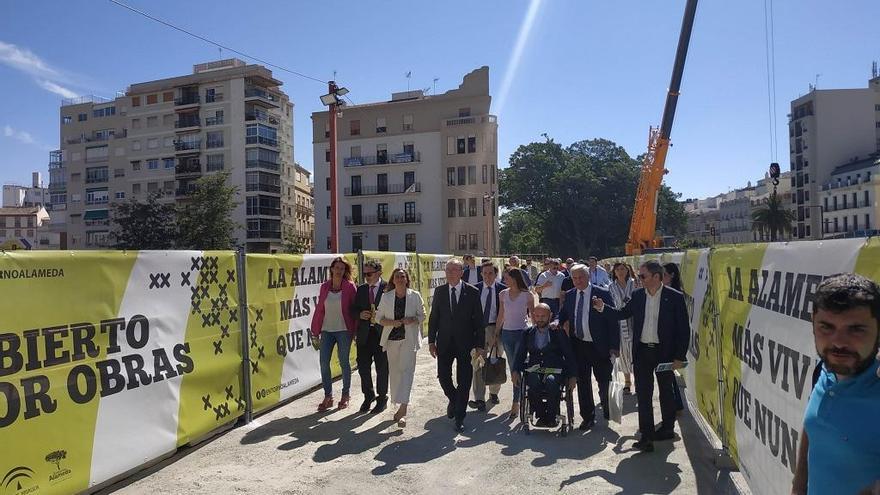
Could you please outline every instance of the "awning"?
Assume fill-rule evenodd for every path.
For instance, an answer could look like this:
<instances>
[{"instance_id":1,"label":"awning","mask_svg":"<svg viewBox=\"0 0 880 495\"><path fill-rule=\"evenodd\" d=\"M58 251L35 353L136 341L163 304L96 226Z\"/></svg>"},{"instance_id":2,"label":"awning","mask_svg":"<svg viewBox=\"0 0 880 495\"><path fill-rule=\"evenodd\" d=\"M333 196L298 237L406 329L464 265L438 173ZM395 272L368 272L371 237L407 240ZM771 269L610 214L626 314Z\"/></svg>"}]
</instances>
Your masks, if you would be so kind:
<instances>
[{"instance_id":1,"label":"awning","mask_svg":"<svg viewBox=\"0 0 880 495\"><path fill-rule=\"evenodd\" d=\"M101 210L94 210L86 211L83 217L84 220L101 220L109 218L109 211L105 209Z\"/></svg>"}]
</instances>

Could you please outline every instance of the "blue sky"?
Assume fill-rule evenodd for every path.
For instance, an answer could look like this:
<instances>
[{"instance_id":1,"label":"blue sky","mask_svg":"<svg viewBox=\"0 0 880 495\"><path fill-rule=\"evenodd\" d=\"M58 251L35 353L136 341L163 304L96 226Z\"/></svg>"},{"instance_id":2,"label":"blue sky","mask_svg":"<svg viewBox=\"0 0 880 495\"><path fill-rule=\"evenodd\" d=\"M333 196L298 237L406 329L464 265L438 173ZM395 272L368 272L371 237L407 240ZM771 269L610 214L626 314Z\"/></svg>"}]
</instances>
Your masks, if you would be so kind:
<instances>
[{"instance_id":1,"label":"blue sky","mask_svg":"<svg viewBox=\"0 0 880 495\"><path fill-rule=\"evenodd\" d=\"M430 87L436 76L438 93L457 86L464 74L482 65L489 65L494 112L499 114L499 166L504 166L518 145L541 139L542 132L565 144L582 139L601 137L613 140L636 156L645 149L648 127L660 121L685 0L540 0L514 70L508 70L531 1L340 1L332 11L322 2L129 1L131 5L203 35L276 64L323 79L331 78L334 70L356 104L383 100L408 86L404 73L412 71L411 87ZM31 170L47 171L48 150L58 147L59 107L62 93L112 96L128 84L190 73L192 64L218 59L218 49L146 19L104 0L72 1L0 1L0 182L29 182ZM672 136L674 145L667 160L667 184L687 197L710 196L762 176L771 160L764 41L764 1L702 1L698 11ZM787 118L790 101L807 92L819 73L818 88L866 87L873 60L880 60L880 2L873 0L822 1L818 0L775 1L776 79L779 160L787 170ZM312 167L310 113L321 108L318 98L326 86L275 70L296 105L295 158L308 169ZM506 72L512 73L503 107L498 99Z\"/></svg>"}]
</instances>

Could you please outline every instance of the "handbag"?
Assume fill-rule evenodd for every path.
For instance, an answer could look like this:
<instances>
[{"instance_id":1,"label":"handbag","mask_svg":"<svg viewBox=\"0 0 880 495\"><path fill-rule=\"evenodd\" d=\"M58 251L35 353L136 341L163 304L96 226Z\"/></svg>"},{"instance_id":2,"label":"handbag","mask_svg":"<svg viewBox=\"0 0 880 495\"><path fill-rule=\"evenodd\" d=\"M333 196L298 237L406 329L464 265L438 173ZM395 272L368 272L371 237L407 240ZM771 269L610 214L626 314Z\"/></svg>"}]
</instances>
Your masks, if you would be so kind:
<instances>
[{"instance_id":1,"label":"handbag","mask_svg":"<svg viewBox=\"0 0 880 495\"><path fill-rule=\"evenodd\" d=\"M507 366L505 358L501 357L497 355L497 344L490 349L488 357L485 361L482 372L485 385L500 385L506 383L507 379Z\"/></svg>"},{"instance_id":2,"label":"handbag","mask_svg":"<svg viewBox=\"0 0 880 495\"><path fill-rule=\"evenodd\" d=\"M623 404L623 393L624 383L620 381L620 371L619 358L615 358L612 373L612 380L610 384L608 394L609 416L609 420L613 421L619 424L622 424Z\"/></svg>"}]
</instances>

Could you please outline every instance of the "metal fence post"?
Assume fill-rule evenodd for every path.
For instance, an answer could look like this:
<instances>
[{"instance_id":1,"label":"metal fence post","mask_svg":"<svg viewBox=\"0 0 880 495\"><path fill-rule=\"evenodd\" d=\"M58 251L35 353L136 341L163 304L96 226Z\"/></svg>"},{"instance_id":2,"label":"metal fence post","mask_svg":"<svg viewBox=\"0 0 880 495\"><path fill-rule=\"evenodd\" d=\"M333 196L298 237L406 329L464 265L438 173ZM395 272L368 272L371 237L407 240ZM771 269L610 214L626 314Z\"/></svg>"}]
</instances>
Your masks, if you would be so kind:
<instances>
[{"instance_id":1,"label":"metal fence post","mask_svg":"<svg viewBox=\"0 0 880 495\"><path fill-rule=\"evenodd\" d=\"M244 420L246 425L252 421L253 403L253 399L251 391L251 381L250 377L251 369L249 355L250 341L248 331L248 308L246 284L245 255L242 251L237 251L236 256L236 266L238 273L239 309L241 314L240 320L240 326L242 350L242 382L243 392L245 396L245 409Z\"/></svg>"}]
</instances>

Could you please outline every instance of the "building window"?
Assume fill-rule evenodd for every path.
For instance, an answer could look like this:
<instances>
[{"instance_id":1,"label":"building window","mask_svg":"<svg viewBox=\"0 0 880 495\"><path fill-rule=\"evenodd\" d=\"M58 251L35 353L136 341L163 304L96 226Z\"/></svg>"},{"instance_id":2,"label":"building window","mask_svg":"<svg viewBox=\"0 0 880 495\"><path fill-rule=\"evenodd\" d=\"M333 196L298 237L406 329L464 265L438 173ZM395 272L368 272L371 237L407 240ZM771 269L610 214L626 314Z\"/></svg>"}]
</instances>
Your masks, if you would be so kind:
<instances>
[{"instance_id":1,"label":"building window","mask_svg":"<svg viewBox=\"0 0 880 495\"><path fill-rule=\"evenodd\" d=\"M845 216L843 218L843 230L844 232L848 231L848 218L849 217Z\"/></svg>"},{"instance_id":2,"label":"building window","mask_svg":"<svg viewBox=\"0 0 880 495\"><path fill-rule=\"evenodd\" d=\"M125 192L123 191L117 191L115 194L115 199L121 200L125 198Z\"/></svg>"},{"instance_id":3,"label":"building window","mask_svg":"<svg viewBox=\"0 0 880 495\"><path fill-rule=\"evenodd\" d=\"M124 177L125 175L125 170L122 168L115 168L114 171L114 178Z\"/></svg>"},{"instance_id":4,"label":"building window","mask_svg":"<svg viewBox=\"0 0 880 495\"><path fill-rule=\"evenodd\" d=\"M871 229L870 218L870 214L865 214L865 228L866 230L870 230Z\"/></svg>"},{"instance_id":5,"label":"building window","mask_svg":"<svg viewBox=\"0 0 880 495\"><path fill-rule=\"evenodd\" d=\"M87 114L85 113L81 113L79 114L78 115L78 121L80 122L87 121Z\"/></svg>"},{"instance_id":6,"label":"building window","mask_svg":"<svg viewBox=\"0 0 880 495\"><path fill-rule=\"evenodd\" d=\"M473 185L477 184L476 170L476 166L472 165L468 167L468 184Z\"/></svg>"},{"instance_id":7,"label":"building window","mask_svg":"<svg viewBox=\"0 0 880 495\"><path fill-rule=\"evenodd\" d=\"M386 234L379 234L378 237L377 249L380 251L389 251L389 236Z\"/></svg>"},{"instance_id":8,"label":"building window","mask_svg":"<svg viewBox=\"0 0 880 495\"><path fill-rule=\"evenodd\" d=\"M858 230L858 217L857 215L853 215L853 230Z\"/></svg>"},{"instance_id":9,"label":"building window","mask_svg":"<svg viewBox=\"0 0 880 495\"><path fill-rule=\"evenodd\" d=\"M331 248L331 237L328 236L326 239L326 244L328 252Z\"/></svg>"},{"instance_id":10,"label":"building window","mask_svg":"<svg viewBox=\"0 0 880 495\"><path fill-rule=\"evenodd\" d=\"M405 131L409 131L413 130L413 115L411 114L407 114L403 116L403 121L402 130Z\"/></svg>"},{"instance_id":11,"label":"building window","mask_svg":"<svg viewBox=\"0 0 880 495\"><path fill-rule=\"evenodd\" d=\"M811 226L807 225L805 228L806 232L806 236L809 237L811 236Z\"/></svg>"},{"instance_id":12,"label":"building window","mask_svg":"<svg viewBox=\"0 0 880 495\"><path fill-rule=\"evenodd\" d=\"M477 211L476 198L469 198L468 201L468 212L470 217L476 217L477 215Z\"/></svg>"},{"instance_id":13,"label":"building window","mask_svg":"<svg viewBox=\"0 0 880 495\"><path fill-rule=\"evenodd\" d=\"M404 218L405 223L416 223L416 213L415 202L405 202L405 206L404 210L405 214L405 220Z\"/></svg>"},{"instance_id":14,"label":"building window","mask_svg":"<svg viewBox=\"0 0 880 495\"><path fill-rule=\"evenodd\" d=\"M384 224L388 223L388 203L378 203L377 206L377 223Z\"/></svg>"},{"instance_id":15,"label":"building window","mask_svg":"<svg viewBox=\"0 0 880 495\"><path fill-rule=\"evenodd\" d=\"M330 151L329 149L325 149L325 162L330 162Z\"/></svg>"},{"instance_id":16,"label":"building window","mask_svg":"<svg viewBox=\"0 0 880 495\"><path fill-rule=\"evenodd\" d=\"M174 158L164 158L163 160L163 164L165 169L171 169L175 168L175 162Z\"/></svg>"},{"instance_id":17,"label":"building window","mask_svg":"<svg viewBox=\"0 0 880 495\"><path fill-rule=\"evenodd\" d=\"M456 154L456 141L454 137L450 136L448 137L447 138L447 153L448 155L452 155Z\"/></svg>"},{"instance_id":18,"label":"building window","mask_svg":"<svg viewBox=\"0 0 880 495\"><path fill-rule=\"evenodd\" d=\"M467 140L467 151L468 153L472 153L476 152L476 137L474 136L469 136Z\"/></svg>"},{"instance_id":19,"label":"building window","mask_svg":"<svg viewBox=\"0 0 880 495\"><path fill-rule=\"evenodd\" d=\"M864 192L864 202L863 206L868 207L866 206L870 206L869 192L870 191L866 190Z\"/></svg>"},{"instance_id":20,"label":"building window","mask_svg":"<svg viewBox=\"0 0 880 495\"><path fill-rule=\"evenodd\" d=\"M132 119L131 123L132 129L140 129L141 127L141 119Z\"/></svg>"},{"instance_id":21,"label":"building window","mask_svg":"<svg viewBox=\"0 0 880 495\"><path fill-rule=\"evenodd\" d=\"M159 162L158 159L149 159L146 161L149 170L155 170L159 168L158 165Z\"/></svg>"},{"instance_id":22,"label":"building window","mask_svg":"<svg viewBox=\"0 0 880 495\"><path fill-rule=\"evenodd\" d=\"M167 103L168 102L173 102L174 98L174 93L173 91L169 91L167 92L163 92L163 102Z\"/></svg>"},{"instance_id":23,"label":"building window","mask_svg":"<svg viewBox=\"0 0 880 495\"><path fill-rule=\"evenodd\" d=\"M469 249L474 250L478 249L478 236L476 233L472 233L470 234L469 235Z\"/></svg>"},{"instance_id":24,"label":"building window","mask_svg":"<svg viewBox=\"0 0 880 495\"><path fill-rule=\"evenodd\" d=\"M156 138L152 138L148 139L147 144L148 149L155 149L159 147L158 144L158 139Z\"/></svg>"},{"instance_id":25,"label":"building window","mask_svg":"<svg viewBox=\"0 0 880 495\"><path fill-rule=\"evenodd\" d=\"M461 166L457 168L457 177L458 185L465 185L467 184L466 175L466 167L462 166Z\"/></svg>"},{"instance_id":26,"label":"building window","mask_svg":"<svg viewBox=\"0 0 880 495\"><path fill-rule=\"evenodd\" d=\"M414 252L417 250L416 237L416 233L406 233L405 236L405 251L410 252Z\"/></svg>"},{"instance_id":27,"label":"building window","mask_svg":"<svg viewBox=\"0 0 880 495\"><path fill-rule=\"evenodd\" d=\"M471 110L468 106L464 108L459 108L458 112L458 116L461 117L467 117L471 115Z\"/></svg>"},{"instance_id":28,"label":"building window","mask_svg":"<svg viewBox=\"0 0 880 495\"><path fill-rule=\"evenodd\" d=\"M150 94L152 95L147 95L146 100L146 104L150 105L153 104L157 104L158 102L158 94Z\"/></svg>"},{"instance_id":29,"label":"building window","mask_svg":"<svg viewBox=\"0 0 880 495\"><path fill-rule=\"evenodd\" d=\"M70 116L64 116L62 119L62 123L65 124L71 124L72 122L72 117Z\"/></svg>"},{"instance_id":30,"label":"building window","mask_svg":"<svg viewBox=\"0 0 880 495\"><path fill-rule=\"evenodd\" d=\"M151 116L146 118L146 127L149 128L157 127L158 125L158 117L156 116Z\"/></svg>"},{"instance_id":31,"label":"building window","mask_svg":"<svg viewBox=\"0 0 880 495\"><path fill-rule=\"evenodd\" d=\"M459 154L464 154L466 151L466 142L464 137L458 137L456 140L456 153Z\"/></svg>"},{"instance_id":32,"label":"building window","mask_svg":"<svg viewBox=\"0 0 880 495\"><path fill-rule=\"evenodd\" d=\"M331 214L331 206L327 206L326 209L326 219L328 219L329 221Z\"/></svg>"},{"instance_id":33,"label":"building window","mask_svg":"<svg viewBox=\"0 0 880 495\"><path fill-rule=\"evenodd\" d=\"M455 186L456 184L456 171L455 167L448 167L447 170L447 185L450 186Z\"/></svg>"},{"instance_id":34,"label":"building window","mask_svg":"<svg viewBox=\"0 0 880 495\"><path fill-rule=\"evenodd\" d=\"M408 172L404 172L404 189L405 191L409 189L415 182L415 172L411 171L406 171Z\"/></svg>"},{"instance_id":35,"label":"building window","mask_svg":"<svg viewBox=\"0 0 880 495\"><path fill-rule=\"evenodd\" d=\"M376 132L379 133L384 133L387 131L386 120L384 117L381 117L376 119Z\"/></svg>"},{"instance_id":36,"label":"building window","mask_svg":"<svg viewBox=\"0 0 880 495\"><path fill-rule=\"evenodd\" d=\"M141 105L139 96L134 96L136 97L132 97L131 103L133 107L138 107Z\"/></svg>"},{"instance_id":37,"label":"building window","mask_svg":"<svg viewBox=\"0 0 880 495\"><path fill-rule=\"evenodd\" d=\"M141 161L139 160L135 160L137 161L131 161L131 166L133 171L139 171L141 168Z\"/></svg>"},{"instance_id":38,"label":"building window","mask_svg":"<svg viewBox=\"0 0 880 495\"><path fill-rule=\"evenodd\" d=\"M448 218L453 218L457 215L455 215L456 209L456 200L454 199L448 199Z\"/></svg>"},{"instance_id":39,"label":"building window","mask_svg":"<svg viewBox=\"0 0 880 495\"><path fill-rule=\"evenodd\" d=\"M360 120L351 120L350 123L350 135L353 136L360 135Z\"/></svg>"},{"instance_id":40,"label":"building window","mask_svg":"<svg viewBox=\"0 0 880 495\"><path fill-rule=\"evenodd\" d=\"M328 176L325 180L325 189L328 191L330 191L331 187L330 186L330 179Z\"/></svg>"},{"instance_id":41,"label":"building window","mask_svg":"<svg viewBox=\"0 0 880 495\"><path fill-rule=\"evenodd\" d=\"M214 154L212 155L207 155L206 160L207 160L206 167L206 171L216 171L223 170L224 166L224 155L220 154Z\"/></svg>"},{"instance_id":42,"label":"building window","mask_svg":"<svg viewBox=\"0 0 880 495\"><path fill-rule=\"evenodd\" d=\"M458 250L462 250L463 251L468 249L467 246L467 235L465 234L460 234L458 237Z\"/></svg>"},{"instance_id":43,"label":"building window","mask_svg":"<svg viewBox=\"0 0 880 495\"><path fill-rule=\"evenodd\" d=\"M458 216L461 217L466 217L467 215L466 204L466 199L462 198L461 198L457 200L458 202Z\"/></svg>"},{"instance_id":44,"label":"building window","mask_svg":"<svg viewBox=\"0 0 880 495\"><path fill-rule=\"evenodd\" d=\"M387 164L388 162L387 145L383 144L377 144L376 149L376 156L377 164Z\"/></svg>"},{"instance_id":45,"label":"building window","mask_svg":"<svg viewBox=\"0 0 880 495\"><path fill-rule=\"evenodd\" d=\"M362 233L352 233L352 251L358 251L363 249L363 237Z\"/></svg>"},{"instance_id":46,"label":"building window","mask_svg":"<svg viewBox=\"0 0 880 495\"><path fill-rule=\"evenodd\" d=\"M218 148L223 147L223 131L215 131L211 132L206 132L206 148Z\"/></svg>"},{"instance_id":47,"label":"building window","mask_svg":"<svg viewBox=\"0 0 880 495\"><path fill-rule=\"evenodd\" d=\"M488 166L484 164L483 166L482 164L482 173L481 175L483 184L487 184L488 180Z\"/></svg>"}]
</instances>

